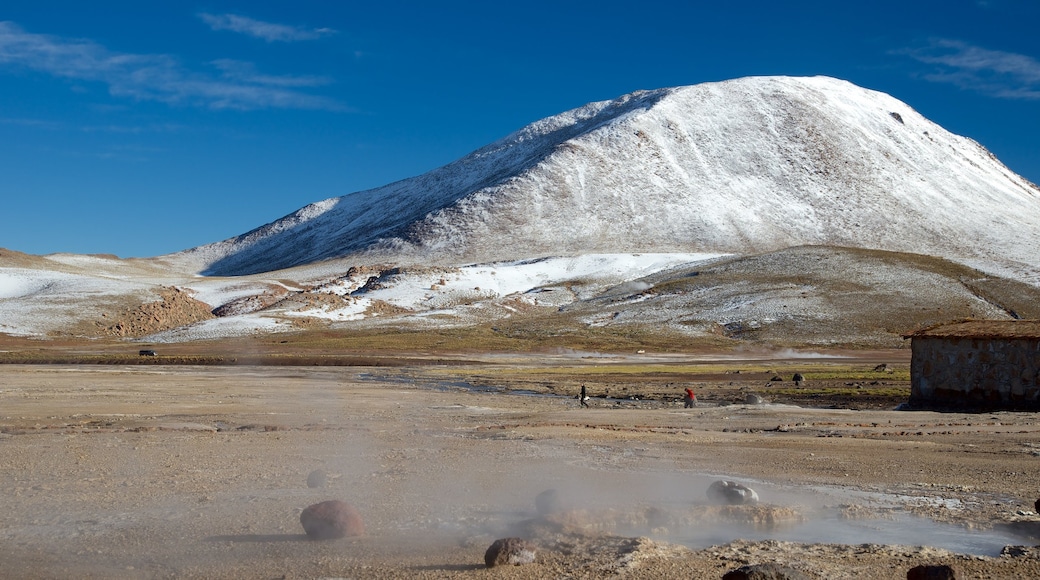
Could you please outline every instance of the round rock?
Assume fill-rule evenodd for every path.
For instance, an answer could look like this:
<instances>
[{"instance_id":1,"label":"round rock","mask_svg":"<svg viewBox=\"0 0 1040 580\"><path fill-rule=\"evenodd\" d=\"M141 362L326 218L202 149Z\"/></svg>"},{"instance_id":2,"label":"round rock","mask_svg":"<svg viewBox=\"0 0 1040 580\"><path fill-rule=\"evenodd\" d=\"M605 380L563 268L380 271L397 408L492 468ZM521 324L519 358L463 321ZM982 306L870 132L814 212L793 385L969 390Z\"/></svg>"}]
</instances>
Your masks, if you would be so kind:
<instances>
[{"instance_id":1,"label":"round rock","mask_svg":"<svg viewBox=\"0 0 1040 580\"><path fill-rule=\"evenodd\" d=\"M513 537L496 540L488 549L485 554L485 563L487 567L529 564L535 562L536 550L532 544L520 538Z\"/></svg>"},{"instance_id":2,"label":"round rock","mask_svg":"<svg viewBox=\"0 0 1040 580\"><path fill-rule=\"evenodd\" d=\"M304 509L300 516L300 521L308 537L317 540L335 539L351 536L361 536L364 532L364 526L360 514L353 506L338 500L331 500L311 505Z\"/></svg>"},{"instance_id":3,"label":"round rock","mask_svg":"<svg viewBox=\"0 0 1040 580\"><path fill-rule=\"evenodd\" d=\"M311 472L309 474L306 481L309 488L321 488L325 486L327 479L327 474L322 470L318 469Z\"/></svg>"},{"instance_id":4,"label":"round rock","mask_svg":"<svg viewBox=\"0 0 1040 580\"><path fill-rule=\"evenodd\" d=\"M758 503L759 499L758 494L750 488L738 483L729 481L716 481L711 484L707 490L707 496L710 501L716 504L741 505Z\"/></svg>"},{"instance_id":5,"label":"round rock","mask_svg":"<svg viewBox=\"0 0 1040 580\"><path fill-rule=\"evenodd\" d=\"M548 489L538 494L535 499L535 505L538 514L544 516L562 510L562 500L559 492L555 489Z\"/></svg>"}]
</instances>

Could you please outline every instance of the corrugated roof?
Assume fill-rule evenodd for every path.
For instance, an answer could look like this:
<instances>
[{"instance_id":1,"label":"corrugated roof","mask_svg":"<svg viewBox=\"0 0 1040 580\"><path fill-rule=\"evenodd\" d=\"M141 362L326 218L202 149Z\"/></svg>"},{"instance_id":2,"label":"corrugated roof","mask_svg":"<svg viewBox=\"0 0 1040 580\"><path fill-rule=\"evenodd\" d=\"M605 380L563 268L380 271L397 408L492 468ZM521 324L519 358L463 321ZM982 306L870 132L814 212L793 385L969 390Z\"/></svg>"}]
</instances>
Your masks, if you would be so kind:
<instances>
[{"instance_id":1,"label":"corrugated roof","mask_svg":"<svg viewBox=\"0 0 1040 580\"><path fill-rule=\"evenodd\" d=\"M942 324L919 330L905 336L904 338L924 337L947 338L982 338L986 339L1003 338L1040 338L1040 320L1009 320L1005 321L989 320L970 320L953 323Z\"/></svg>"}]
</instances>

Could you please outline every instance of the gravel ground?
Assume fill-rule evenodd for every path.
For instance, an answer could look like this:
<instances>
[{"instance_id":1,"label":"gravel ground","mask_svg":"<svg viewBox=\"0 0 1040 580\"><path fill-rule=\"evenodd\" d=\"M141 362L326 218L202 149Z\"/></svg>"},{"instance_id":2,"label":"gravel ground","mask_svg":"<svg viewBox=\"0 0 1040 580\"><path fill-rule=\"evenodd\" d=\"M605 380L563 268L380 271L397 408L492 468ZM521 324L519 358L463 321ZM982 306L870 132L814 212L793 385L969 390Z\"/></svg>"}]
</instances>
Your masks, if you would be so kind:
<instances>
[{"instance_id":1,"label":"gravel ground","mask_svg":"<svg viewBox=\"0 0 1040 580\"><path fill-rule=\"evenodd\" d=\"M818 578L905 578L907 569L921 563L952 565L960 578L1040 578L1040 530L1037 514L1040 419L1029 413L964 414L808 407L780 404L747 405L705 401L687 410L679 402L594 399L586 410L571 397L464 389L472 369L451 367L456 382L429 379L430 369L380 368L0 365L0 576L23 578L664 578L715 578L746 563L790 564ZM365 521L365 536L325 541L308 541L298 520L303 507L332 498L355 505ZM534 564L486 569L483 553L497 538L524 537L538 547ZM756 490L762 502L753 506L713 506L704 493L713 480L735 480ZM534 498L548 489L556 490L557 510L539 514ZM748 386L731 380L713 385L714 393Z\"/></svg>"}]
</instances>

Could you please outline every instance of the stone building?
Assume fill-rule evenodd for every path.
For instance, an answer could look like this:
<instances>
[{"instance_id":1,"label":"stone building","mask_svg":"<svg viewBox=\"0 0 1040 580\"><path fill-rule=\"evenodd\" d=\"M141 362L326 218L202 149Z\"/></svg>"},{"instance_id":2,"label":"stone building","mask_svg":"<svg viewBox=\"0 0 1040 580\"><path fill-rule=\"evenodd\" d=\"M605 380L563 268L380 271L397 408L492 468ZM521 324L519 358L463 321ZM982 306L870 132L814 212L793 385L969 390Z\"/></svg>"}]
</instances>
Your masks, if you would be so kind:
<instances>
[{"instance_id":1,"label":"stone building","mask_svg":"<svg viewBox=\"0 0 1040 580\"><path fill-rule=\"evenodd\" d=\"M1008 409L1040 410L1040 320L1013 320L1009 321L969 321L940 325L921 330L907 336L912 340L911 383L910 408L982 410Z\"/></svg>"}]
</instances>

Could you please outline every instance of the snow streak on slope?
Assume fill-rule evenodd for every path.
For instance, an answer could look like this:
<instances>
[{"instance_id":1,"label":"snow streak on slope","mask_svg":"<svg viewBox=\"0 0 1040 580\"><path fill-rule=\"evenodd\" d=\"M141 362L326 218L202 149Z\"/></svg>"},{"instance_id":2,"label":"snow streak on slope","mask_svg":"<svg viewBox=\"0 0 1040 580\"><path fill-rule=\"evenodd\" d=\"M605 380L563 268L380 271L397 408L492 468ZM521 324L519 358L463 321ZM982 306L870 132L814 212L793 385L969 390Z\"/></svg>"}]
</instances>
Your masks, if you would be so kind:
<instances>
[{"instance_id":1,"label":"snow streak on slope","mask_svg":"<svg viewBox=\"0 0 1040 580\"><path fill-rule=\"evenodd\" d=\"M752 253L805 244L824 244L918 252L967 261L999 272L1036 273L1040 268L1040 190L1004 167L976 142L947 132L892 97L831 78L762 77L637 93L609 102L595 103L536 123L465 158L422 176L325 202L237 238L167 258L195 263L218 275L257 272L353 253L357 259L451 264L525 259L550 255L627 252L683 252Z\"/></svg>"}]
</instances>

